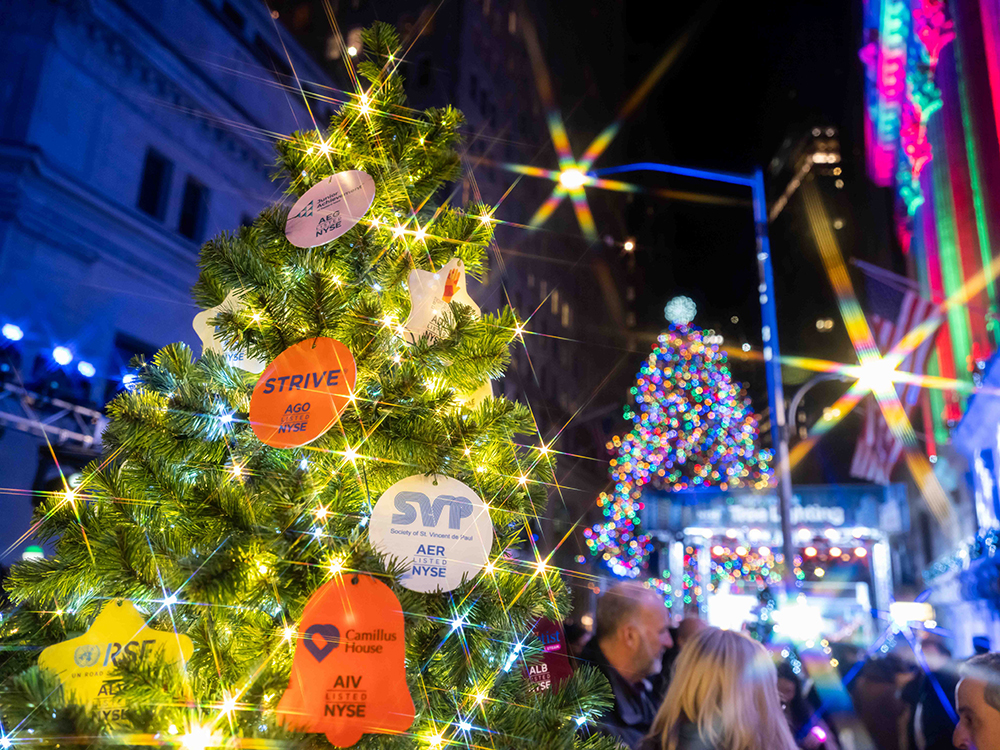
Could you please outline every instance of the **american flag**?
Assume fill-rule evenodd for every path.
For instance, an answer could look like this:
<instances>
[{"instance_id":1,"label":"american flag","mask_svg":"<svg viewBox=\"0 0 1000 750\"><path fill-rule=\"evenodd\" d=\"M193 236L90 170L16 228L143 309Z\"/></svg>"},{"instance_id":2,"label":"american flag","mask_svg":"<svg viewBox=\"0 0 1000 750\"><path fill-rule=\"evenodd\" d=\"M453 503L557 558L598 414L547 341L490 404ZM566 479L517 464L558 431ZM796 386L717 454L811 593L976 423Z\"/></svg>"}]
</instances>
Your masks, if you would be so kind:
<instances>
[{"instance_id":1,"label":"american flag","mask_svg":"<svg viewBox=\"0 0 1000 750\"><path fill-rule=\"evenodd\" d=\"M907 333L937 313L937 305L924 299L910 287L912 281L873 267L870 271L864 268L868 316L873 336L882 354L888 354ZM869 395L863 427L857 443L850 470L852 477L885 485L889 484L891 473L904 448L890 430L874 397ZM934 336L930 335L902 360L896 370L920 375L924 373L928 356L932 348ZM919 386L908 383L896 383L896 390L907 417L910 417L920 394Z\"/></svg>"}]
</instances>

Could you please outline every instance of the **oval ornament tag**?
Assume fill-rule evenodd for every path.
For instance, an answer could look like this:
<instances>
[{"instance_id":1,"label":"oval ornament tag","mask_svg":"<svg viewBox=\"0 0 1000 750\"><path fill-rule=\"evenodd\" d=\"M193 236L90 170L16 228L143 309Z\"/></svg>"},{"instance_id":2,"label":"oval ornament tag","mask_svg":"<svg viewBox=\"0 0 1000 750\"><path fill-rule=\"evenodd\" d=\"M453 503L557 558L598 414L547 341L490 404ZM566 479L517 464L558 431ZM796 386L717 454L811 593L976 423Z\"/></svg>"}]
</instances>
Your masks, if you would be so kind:
<instances>
[{"instance_id":1,"label":"oval ornament tag","mask_svg":"<svg viewBox=\"0 0 1000 750\"><path fill-rule=\"evenodd\" d=\"M285 236L291 244L301 248L310 248L325 244L341 236L358 223L370 208L375 196L375 183L367 173L357 170L350 170L333 175L316 184L298 199L289 213L285 229Z\"/></svg>"},{"instance_id":2,"label":"oval ornament tag","mask_svg":"<svg viewBox=\"0 0 1000 750\"><path fill-rule=\"evenodd\" d=\"M334 424L349 401L356 381L356 365L352 354L344 344L334 339L320 337L305 340L286 349L264 370L253 391L249 417L253 431L262 442L277 448L287 448L305 445L320 437Z\"/></svg>"}]
</instances>

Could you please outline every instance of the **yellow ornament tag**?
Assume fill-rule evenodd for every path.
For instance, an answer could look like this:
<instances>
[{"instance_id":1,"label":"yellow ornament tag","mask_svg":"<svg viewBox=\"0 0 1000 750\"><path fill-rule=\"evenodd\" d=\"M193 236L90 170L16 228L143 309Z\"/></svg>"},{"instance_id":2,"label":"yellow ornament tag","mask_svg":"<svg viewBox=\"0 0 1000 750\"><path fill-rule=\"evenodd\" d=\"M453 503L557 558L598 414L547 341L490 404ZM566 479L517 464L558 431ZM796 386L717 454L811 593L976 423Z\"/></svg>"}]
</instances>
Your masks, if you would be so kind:
<instances>
[{"instance_id":1,"label":"yellow ornament tag","mask_svg":"<svg viewBox=\"0 0 1000 750\"><path fill-rule=\"evenodd\" d=\"M129 601L112 601L105 605L90 627L83 635L43 649L38 661L39 668L54 673L60 678L67 702L77 705L98 705L105 721L119 721L126 704L116 697L120 689L120 680L111 676L119 661L128 658L148 659L162 653L164 660L180 670L193 653L193 643L187 635L170 632L156 631L146 626L145 619Z\"/></svg>"}]
</instances>

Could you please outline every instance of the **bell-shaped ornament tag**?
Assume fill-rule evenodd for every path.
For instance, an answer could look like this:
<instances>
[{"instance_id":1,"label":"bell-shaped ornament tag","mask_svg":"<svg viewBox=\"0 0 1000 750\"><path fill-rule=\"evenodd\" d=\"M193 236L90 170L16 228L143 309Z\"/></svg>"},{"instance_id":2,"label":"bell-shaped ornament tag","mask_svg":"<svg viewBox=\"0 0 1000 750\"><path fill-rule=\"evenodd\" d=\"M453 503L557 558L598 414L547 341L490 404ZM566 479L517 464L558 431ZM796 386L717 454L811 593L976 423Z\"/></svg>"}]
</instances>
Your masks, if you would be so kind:
<instances>
[{"instance_id":1,"label":"bell-shaped ornament tag","mask_svg":"<svg viewBox=\"0 0 1000 750\"><path fill-rule=\"evenodd\" d=\"M358 742L364 734L393 734L405 731L413 722L415 709L406 681L405 667L404 620L400 603L390 588L373 577L357 574L336 577L316 591L305 607L299 629L288 688L277 706L279 720L289 729L306 732L323 733L335 747L349 747Z\"/></svg>"}]
</instances>

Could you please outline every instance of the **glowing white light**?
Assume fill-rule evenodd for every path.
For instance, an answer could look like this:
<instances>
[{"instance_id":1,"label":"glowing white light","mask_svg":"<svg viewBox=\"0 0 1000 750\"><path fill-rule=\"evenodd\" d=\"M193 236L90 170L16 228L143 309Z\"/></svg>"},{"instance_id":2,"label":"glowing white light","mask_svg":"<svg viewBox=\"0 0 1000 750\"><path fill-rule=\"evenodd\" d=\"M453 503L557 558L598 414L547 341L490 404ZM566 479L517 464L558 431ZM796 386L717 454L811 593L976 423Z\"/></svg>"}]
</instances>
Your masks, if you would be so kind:
<instances>
[{"instance_id":1,"label":"glowing white light","mask_svg":"<svg viewBox=\"0 0 1000 750\"><path fill-rule=\"evenodd\" d=\"M370 106L367 94L361 94L360 97L359 108L362 114L367 115L370 111Z\"/></svg>"},{"instance_id":2,"label":"glowing white light","mask_svg":"<svg viewBox=\"0 0 1000 750\"><path fill-rule=\"evenodd\" d=\"M68 365L73 360L73 356L70 350L63 346L55 346L52 351L52 359L58 364L62 366Z\"/></svg>"},{"instance_id":3,"label":"glowing white light","mask_svg":"<svg viewBox=\"0 0 1000 750\"><path fill-rule=\"evenodd\" d=\"M24 335L23 330L18 326L11 323L6 323L0 329L0 333L6 338L11 341L19 341L23 339ZM7 738L2 738L8 742Z\"/></svg>"},{"instance_id":4,"label":"glowing white light","mask_svg":"<svg viewBox=\"0 0 1000 750\"><path fill-rule=\"evenodd\" d=\"M178 600L175 594L172 594L165 598L164 603L169 606L177 604Z\"/></svg>"},{"instance_id":5,"label":"glowing white light","mask_svg":"<svg viewBox=\"0 0 1000 750\"><path fill-rule=\"evenodd\" d=\"M686 324L692 321L697 311L696 305L691 298L684 296L679 296L670 300L666 305L664 309L664 313L667 320L676 324Z\"/></svg>"},{"instance_id":6,"label":"glowing white light","mask_svg":"<svg viewBox=\"0 0 1000 750\"><path fill-rule=\"evenodd\" d=\"M315 514L317 518L321 520L326 518L329 512L327 508L323 506L321 506L315 510Z\"/></svg>"},{"instance_id":7,"label":"glowing white light","mask_svg":"<svg viewBox=\"0 0 1000 750\"><path fill-rule=\"evenodd\" d=\"M523 333L524 329L522 325L519 322L515 327L515 334L519 336Z\"/></svg>"},{"instance_id":8,"label":"glowing white light","mask_svg":"<svg viewBox=\"0 0 1000 750\"><path fill-rule=\"evenodd\" d=\"M307 469L309 464L308 459L304 458L300 460L299 465L300 470L304 470L303 471Z\"/></svg>"},{"instance_id":9,"label":"glowing white light","mask_svg":"<svg viewBox=\"0 0 1000 750\"><path fill-rule=\"evenodd\" d=\"M859 367L860 375L857 383L861 388L875 392L884 392L892 387L892 378L896 367L886 358L879 357L870 360Z\"/></svg>"},{"instance_id":10,"label":"glowing white light","mask_svg":"<svg viewBox=\"0 0 1000 750\"><path fill-rule=\"evenodd\" d=\"M419 240L425 240L426 236L426 231L422 228L418 228L415 233L415 237Z\"/></svg>"},{"instance_id":11,"label":"glowing white light","mask_svg":"<svg viewBox=\"0 0 1000 750\"><path fill-rule=\"evenodd\" d=\"M126 373L122 378L122 384L127 388L131 389L138 384L138 375L131 373Z\"/></svg>"},{"instance_id":12,"label":"glowing white light","mask_svg":"<svg viewBox=\"0 0 1000 750\"><path fill-rule=\"evenodd\" d=\"M580 170L576 168L570 168L562 172L559 176L559 181L562 186L568 190L577 190L583 187L586 183L588 179L586 175Z\"/></svg>"},{"instance_id":13,"label":"glowing white light","mask_svg":"<svg viewBox=\"0 0 1000 750\"><path fill-rule=\"evenodd\" d=\"M331 146L325 141L320 144L319 149L321 153L325 154L329 154L331 150Z\"/></svg>"},{"instance_id":14,"label":"glowing white light","mask_svg":"<svg viewBox=\"0 0 1000 750\"><path fill-rule=\"evenodd\" d=\"M344 565L342 560L339 558L335 558L330 561L329 566L329 570L332 575L336 575L340 574L343 570Z\"/></svg>"},{"instance_id":15,"label":"glowing white light","mask_svg":"<svg viewBox=\"0 0 1000 750\"><path fill-rule=\"evenodd\" d=\"M77 364L77 369L80 374L87 378L95 377L96 369L92 363L86 361L82 361Z\"/></svg>"},{"instance_id":16,"label":"glowing white light","mask_svg":"<svg viewBox=\"0 0 1000 750\"><path fill-rule=\"evenodd\" d=\"M405 231L403 227L399 226L395 226L393 230L393 235L397 238L402 237Z\"/></svg>"},{"instance_id":17,"label":"glowing white light","mask_svg":"<svg viewBox=\"0 0 1000 750\"><path fill-rule=\"evenodd\" d=\"M518 483L522 485L526 484L528 480L527 476L523 475L522 475L518 477Z\"/></svg>"},{"instance_id":18,"label":"glowing white light","mask_svg":"<svg viewBox=\"0 0 1000 750\"><path fill-rule=\"evenodd\" d=\"M491 219L491 218L488 214L484 214L479 217L480 222L484 224L486 224L490 223Z\"/></svg>"},{"instance_id":19,"label":"glowing white light","mask_svg":"<svg viewBox=\"0 0 1000 750\"><path fill-rule=\"evenodd\" d=\"M356 449L352 447L348 447L344 452L345 459L352 461L352 462L356 460L358 456Z\"/></svg>"},{"instance_id":20,"label":"glowing white light","mask_svg":"<svg viewBox=\"0 0 1000 750\"><path fill-rule=\"evenodd\" d=\"M229 413L225 413L219 417L220 421L225 424L229 424L234 420L233 414Z\"/></svg>"},{"instance_id":21,"label":"glowing white light","mask_svg":"<svg viewBox=\"0 0 1000 750\"><path fill-rule=\"evenodd\" d=\"M464 732L470 732L473 726L466 721L462 720L459 724L459 729Z\"/></svg>"},{"instance_id":22,"label":"glowing white light","mask_svg":"<svg viewBox=\"0 0 1000 750\"><path fill-rule=\"evenodd\" d=\"M204 750L211 745L215 743L215 739L209 727L201 726L195 726L187 733L180 738L183 750Z\"/></svg>"},{"instance_id":23,"label":"glowing white light","mask_svg":"<svg viewBox=\"0 0 1000 750\"><path fill-rule=\"evenodd\" d=\"M748 343L743 343L741 349L745 352L749 352L751 349L751 345Z\"/></svg>"},{"instance_id":24,"label":"glowing white light","mask_svg":"<svg viewBox=\"0 0 1000 750\"><path fill-rule=\"evenodd\" d=\"M546 561L539 559L536 564L536 570L538 574L544 574L547 569Z\"/></svg>"},{"instance_id":25,"label":"glowing white light","mask_svg":"<svg viewBox=\"0 0 1000 750\"><path fill-rule=\"evenodd\" d=\"M550 450L550 448L544 444L539 447L539 452L543 455L547 454Z\"/></svg>"},{"instance_id":26,"label":"glowing white light","mask_svg":"<svg viewBox=\"0 0 1000 750\"><path fill-rule=\"evenodd\" d=\"M587 717L583 715L579 715L581 716L577 716L575 720L578 726L580 726L586 723L587 721Z\"/></svg>"},{"instance_id":27,"label":"glowing white light","mask_svg":"<svg viewBox=\"0 0 1000 750\"><path fill-rule=\"evenodd\" d=\"M238 464L234 464L231 468L231 472L235 478L242 478L244 469L242 465Z\"/></svg>"},{"instance_id":28,"label":"glowing white light","mask_svg":"<svg viewBox=\"0 0 1000 750\"><path fill-rule=\"evenodd\" d=\"M294 626L286 626L283 631L283 640L287 641L291 641L296 635L296 631Z\"/></svg>"},{"instance_id":29,"label":"glowing white light","mask_svg":"<svg viewBox=\"0 0 1000 750\"><path fill-rule=\"evenodd\" d=\"M358 54L358 49L354 46L350 46L347 48L347 52L349 56L354 57Z\"/></svg>"},{"instance_id":30,"label":"glowing white light","mask_svg":"<svg viewBox=\"0 0 1000 750\"><path fill-rule=\"evenodd\" d=\"M624 243L623 247L626 252L632 252L635 248L635 244L633 240L628 240Z\"/></svg>"},{"instance_id":31,"label":"glowing white light","mask_svg":"<svg viewBox=\"0 0 1000 750\"><path fill-rule=\"evenodd\" d=\"M460 629L464 624L464 618L460 616L455 619L451 622L452 630Z\"/></svg>"},{"instance_id":32,"label":"glowing white light","mask_svg":"<svg viewBox=\"0 0 1000 750\"><path fill-rule=\"evenodd\" d=\"M774 611L773 616L776 630L795 641L804 641L817 637L823 631L824 625L821 610L817 607L807 604L804 596L799 598L798 603L784 606Z\"/></svg>"}]
</instances>

